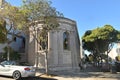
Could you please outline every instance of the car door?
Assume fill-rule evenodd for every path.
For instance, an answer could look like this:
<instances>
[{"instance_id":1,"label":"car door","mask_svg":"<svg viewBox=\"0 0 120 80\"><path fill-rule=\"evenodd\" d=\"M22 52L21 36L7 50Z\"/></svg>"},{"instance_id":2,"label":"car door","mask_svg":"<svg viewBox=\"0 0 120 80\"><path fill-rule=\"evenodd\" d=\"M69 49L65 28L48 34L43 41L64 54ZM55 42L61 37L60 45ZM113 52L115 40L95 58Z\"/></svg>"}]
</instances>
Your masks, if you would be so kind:
<instances>
[{"instance_id":1,"label":"car door","mask_svg":"<svg viewBox=\"0 0 120 80\"><path fill-rule=\"evenodd\" d=\"M0 75L4 69L5 66L1 64L0 65Z\"/></svg>"},{"instance_id":2,"label":"car door","mask_svg":"<svg viewBox=\"0 0 120 80\"><path fill-rule=\"evenodd\" d=\"M10 65L0 65L0 74L3 75L1 74L6 75L7 75L7 74L10 70Z\"/></svg>"},{"instance_id":3,"label":"car door","mask_svg":"<svg viewBox=\"0 0 120 80\"><path fill-rule=\"evenodd\" d=\"M10 65L8 64L0 64L0 75L8 75L10 73L8 73L10 70Z\"/></svg>"}]
</instances>

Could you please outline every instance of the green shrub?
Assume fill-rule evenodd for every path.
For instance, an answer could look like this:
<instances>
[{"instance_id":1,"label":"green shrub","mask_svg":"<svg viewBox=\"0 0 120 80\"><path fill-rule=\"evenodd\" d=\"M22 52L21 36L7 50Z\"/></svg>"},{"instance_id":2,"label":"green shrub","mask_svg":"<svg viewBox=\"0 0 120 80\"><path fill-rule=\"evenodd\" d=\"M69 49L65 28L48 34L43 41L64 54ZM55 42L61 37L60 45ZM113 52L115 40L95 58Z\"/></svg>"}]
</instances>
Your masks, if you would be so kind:
<instances>
[{"instance_id":1,"label":"green shrub","mask_svg":"<svg viewBox=\"0 0 120 80\"><path fill-rule=\"evenodd\" d=\"M9 48L10 57L8 58L11 60L20 60L21 59L21 55L17 52L15 51L11 48ZM3 58L7 60L7 58L8 48L6 46L4 49L5 52L3 54Z\"/></svg>"}]
</instances>

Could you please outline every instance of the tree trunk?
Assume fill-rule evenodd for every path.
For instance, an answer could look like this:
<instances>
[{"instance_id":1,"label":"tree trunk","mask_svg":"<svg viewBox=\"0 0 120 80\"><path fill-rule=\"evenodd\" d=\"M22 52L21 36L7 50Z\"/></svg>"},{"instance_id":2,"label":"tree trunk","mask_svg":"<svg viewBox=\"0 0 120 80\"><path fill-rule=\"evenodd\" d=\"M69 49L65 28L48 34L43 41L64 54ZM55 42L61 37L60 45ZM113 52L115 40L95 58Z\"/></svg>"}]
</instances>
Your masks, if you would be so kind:
<instances>
[{"instance_id":1,"label":"tree trunk","mask_svg":"<svg viewBox=\"0 0 120 80\"><path fill-rule=\"evenodd\" d=\"M46 44L45 53L45 62L46 70L46 74L49 74L48 61L48 54L47 56L48 52L48 41L47 43L48 39L47 41L48 37L47 34L45 38L46 38L45 46Z\"/></svg>"},{"instance_id":2,"label":"tree trunk","mask_svg":"<svg viewBox=\"0 0 120 80\"><path fill-rule=\"evenodd\" d=\"M7 54L7 60L9 61L10 60L10 56L9 47L9 43L7 43L7 49L8 47Z\"/></svg>"},{"instance_id":3,"label":"tree trunk","mask_svg":"<svg viewBox=\"0 0 120 80\"><path fill-rule=\"evenodd\" d=\"M47 54L48 52L46 50L45 55L45 70L46 74L49 74L48 63L48 59Z\"/></svg>"}]
</instances>

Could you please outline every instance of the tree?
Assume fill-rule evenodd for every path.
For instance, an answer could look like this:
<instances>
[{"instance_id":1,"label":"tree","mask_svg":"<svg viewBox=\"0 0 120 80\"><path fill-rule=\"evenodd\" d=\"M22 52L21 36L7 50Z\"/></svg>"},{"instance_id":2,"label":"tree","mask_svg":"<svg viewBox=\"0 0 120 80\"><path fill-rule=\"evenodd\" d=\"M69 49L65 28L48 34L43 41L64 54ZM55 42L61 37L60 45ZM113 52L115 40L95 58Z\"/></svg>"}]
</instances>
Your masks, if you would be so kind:
<instances>
[{"instance_id":1,"label":"tree","mask_svg":"<svg viewBox=\"0 0 120 80\"><path fill-rule=\"evenodd\" d=\"M43 22L42 28L43 29L39 31L40 33L39 37L37 37L41 40L45 41L47 40L44 40L46 34L47 36L47 32L51 30L53 30L59 26L57 25L59 25L57 21L57 17L61 16L63 17L62 13L61 13L57 11L56 10L54 7L51 7L51 2L47 0L23 0L23 4L20 9L20 12L25 16L23 16L24 18L23 23L26 23L22 25L21 24L22 29L26 30L30 30L29 29L32 25L33 33L36 27L36 23L40 23L38 22L41 21ZM35 36L34 33L33 36ZM37 41L39 41L38 39Z\"/></svg>"},{"instance_id":2,"label":"tree","mask_svg":"<svg viewBox=\"0 0 120 80\"><path fill-rule=\"evenodd\" d=\"M120 61L120 56L116 56L116 61Z\"/></svg>"},{"instance_id":3,"label":"tree","mask_svg":"<svg viewBox=\"0 0 120 80\"><path fill-rule=\"evenodd\" d=\"M3 20L4 19L7 25L8 30L7 28L8 31L6 32L8 33L12 31L14 32L14 30L18 28L21 23L23 19L21 16L23 16L23 15L20 11L18 7L10 5L10 4L7 3L2 5L5 6L0 10L0 14L1 12L0 16Z\"/></svg>"},{"instance_id":4,"label":"tree","mask_svg":"<svg viewBox=\"0 0 120 80\"><path fill-rule=\"evenodd\" d=\"M15 51L10 47L9 47L10 56L10 60L20 60L21 59L21 55L17 52ZM7 55L8 49L6 46L4 49L4 51L5 51L3 55L3 59L7 60L5 59L7 59Z\"/></svg>"},{"instance_id":5,"label":"tree","mask_svg":"<svg viewBox=\"0 0 120 80\"><path fill-rule=\"evenodd\" d=\"M93 55L91 54L89 54L88 59L89 57L89 62L91 62L92 64L93 60Z\"/></svg>"},{"instance_id":6,"label":"tree","mask_svg":"<svg viewBox=\"0 0 120 80\"><path fill-rule=\"evenodd\" d=\"M2 19L0 19L0 43L5 43L7 39L7 33L6 26L6 22Z\"/></svg>"},{"instance_id":7,"label":"tree","mask_svg":"<svg viewBox=\"0 0 120 80\"><path fill-rule=\"evenodd\" d=\"M30 30L28 29L32 28L32 31L30 31L31 32L34 38L35 38L41 49L41 50L45 52L45 58L46 72L48 75L48 67L47 52L48 52L47 47L48 49L47 45L48 41L47 43L48 39L47 41L48 36L48 32L51 30L55 30L59 25L59 23L57 21L57 17L61 17L62 15L62 17L64 16L53 7L51 6L51 2L47 0L23 0L23 4L21 8L20 9L20 10L23 14L24 15L24 19L25 19L23 23L25 23L23 27L22 25L23 30ZM42 29L37 28L37 24L40 22L43 22ZM36 38L36 33L35 34L36 29L38 33L37 34L38 34ZM24 32L30 32L28 31L26 31Z\"/></svg>"},{"instance_id":8,"label":"tree","mask_svg":"<svg viewBox=\"0 0 120 80\"><path fill-rule=\"evenodd\" d=\"M46 55L46 59L47 59L47 35L48 35L47 33L51 30L52 30L56 29L59 25L57 21L57 17L62 16L62 17L64 16L53 7L51 6L51 2L47 0L23 0L23 5L20 7L13 6L9 4L4 4L4 8L1 10L0 11L1 14L0 15L6 22L9 26L9 29L7 31L7 35L8 33L12 34L13 38L14 38L15 31L16 29L20 29L26 33L24 34L29 34L27 33L31 32L33 36L41 47L41 50L45 51ZM43 22L42 29L41 31L41 29L37 29L37 23L41 22L41 21ZM35 30L36 32L36 28L40 34L36 37ZM48 69L47 60L46 61L46 74ZM42 43L45 45L45 49L44 46L40 44ZM32 31L28 30L31 28L32 28ZM9 41L8 42L9 44Z\"/></svg>"},{"instance_id":9,"label":"tree","mask_svg":"<svg viewBox=\"0 0 120 80\"><path fill-rule=\"evenodd\" d=\"M114 43L118 42L120 39L120 32L116 30L110 25L104 25L103 27L99 28L99 27L93 30L90 30L86 31L86 32L82 38L83 43L83 47L84 49L89 51L93 53L96 58L100 56L100 54L107 52L107 56L108 54L111 50L113 47Z\"/></svg>"},{"instance_id":10,"label":"tree","mask_svg":"<svg viewBox=\"0 0 120 80\"><path fill-rule=\"evenodd\" d=\"M1 20L5 21L3 22L7 24L4 25L5 35L6 39L4 40L7 44L8 50L8 61L10 56L9 53L10 55L9 50L9 44L14 41L14 40L16 36L14 36L18 34L16 34L16 30L19 26L19 23L20 25L23 20L23 18L21 18L22 15L20 11L18 10L20 9L7 3L4 3L2 6L1 10L0 8L0 16ZM12 40L9 40L9 38L7 38L7 35L11 35L12 36ZM2 30L3 32L3 29Z\"/></svg>"}]
</instances>

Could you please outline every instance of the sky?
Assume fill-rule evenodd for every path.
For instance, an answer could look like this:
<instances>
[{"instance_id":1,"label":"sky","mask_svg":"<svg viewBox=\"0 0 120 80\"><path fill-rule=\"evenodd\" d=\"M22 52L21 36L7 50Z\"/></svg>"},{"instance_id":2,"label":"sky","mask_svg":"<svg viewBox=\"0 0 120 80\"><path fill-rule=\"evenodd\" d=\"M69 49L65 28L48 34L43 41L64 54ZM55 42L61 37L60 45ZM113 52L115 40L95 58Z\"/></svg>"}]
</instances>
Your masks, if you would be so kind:
<instances>
[{"instance_id":1,"label":"sky","mask_svg":"<svg viewBox=\"0 0 120 80\"><path fill-rule=\"evenodd\" d=\"M82 37L87 30L92 30L98 27L102 27L107 24L112 25L116 30L120 30L120 0L51 0L52 2L52 6L56 8L59 12L63 13L64 17L71 19L75 21L76 21L79 34L80 37ZM17 6L21 5L21 0L5 0L8 2L12 4L13 5Z\"/></svg>"}]
</instances>

